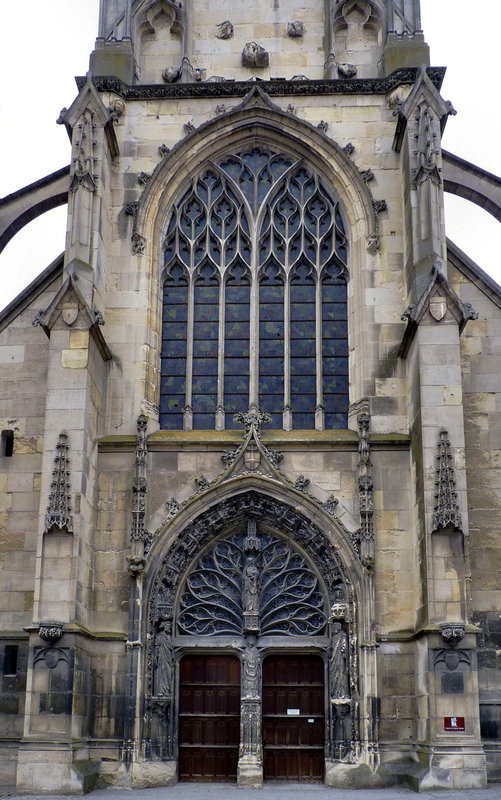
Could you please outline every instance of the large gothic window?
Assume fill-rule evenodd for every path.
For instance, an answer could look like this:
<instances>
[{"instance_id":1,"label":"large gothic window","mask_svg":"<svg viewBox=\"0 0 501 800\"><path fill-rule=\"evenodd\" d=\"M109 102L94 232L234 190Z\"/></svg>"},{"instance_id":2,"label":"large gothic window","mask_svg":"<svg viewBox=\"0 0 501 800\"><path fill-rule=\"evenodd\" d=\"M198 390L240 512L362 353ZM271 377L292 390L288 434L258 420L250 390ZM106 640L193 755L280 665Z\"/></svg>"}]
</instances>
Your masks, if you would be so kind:
<instances>
[{"instance_id":1,"label":"large gothic window","mask_svg":"<svg viewBox=\"0 0 501 800\"><path fill-rule=\"evenodd\" d=\"M319 429L347 427L348 395L348 369L346 281L347 240L337 197L301 159L256 148L206 164L172 210L165 239L160 421L163 429L221 429L234 427L233 415L254 403L271 415L273 428Z\"/></svg>"}]
</instances>

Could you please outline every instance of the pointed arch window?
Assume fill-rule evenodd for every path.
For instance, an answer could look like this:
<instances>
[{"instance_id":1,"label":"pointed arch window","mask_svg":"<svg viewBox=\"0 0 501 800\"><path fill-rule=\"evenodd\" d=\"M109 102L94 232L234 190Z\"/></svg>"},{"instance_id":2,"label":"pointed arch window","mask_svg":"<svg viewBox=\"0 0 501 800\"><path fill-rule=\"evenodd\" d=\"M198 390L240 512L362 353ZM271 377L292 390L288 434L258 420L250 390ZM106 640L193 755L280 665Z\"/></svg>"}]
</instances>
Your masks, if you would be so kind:
<instances>
[{"instance_id":1,"label":"pointed arch window","mask_svg":"<svg viewBox=\"0 0 501 800\"><path fill-rule=\"evenodd\" d=\"M347 424L348 398L348 360L346 299L347 265L347 240L340 207L335 194L302 159L257 147L205 165L171 211L164 247L164 291L160 415L161 427L171 429L221 429L234 427L233 415L254 403L271 414L273 428L298 429L346 428Z\"/></svg>"}]
</instances>

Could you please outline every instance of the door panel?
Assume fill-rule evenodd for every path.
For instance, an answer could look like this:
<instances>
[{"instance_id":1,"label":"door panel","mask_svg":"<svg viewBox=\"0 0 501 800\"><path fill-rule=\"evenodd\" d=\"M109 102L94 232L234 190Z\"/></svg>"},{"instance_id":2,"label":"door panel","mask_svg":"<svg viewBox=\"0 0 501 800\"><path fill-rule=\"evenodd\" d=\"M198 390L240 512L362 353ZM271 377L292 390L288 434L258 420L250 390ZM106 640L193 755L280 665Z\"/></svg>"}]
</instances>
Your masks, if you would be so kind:
<instances>
[{"instance_id":1,"label":"door panel","mask_svg":"<svg viewBox=\"0 0 501 800\"><path fill-rule=\"evenodd\" d=\"M324 777L325 706L324 683L324 662L319 656L309 655L268 656L263 663L263 726L264 778L270 780L320 782Z\"/></svg>"},{"instance_id":2,"label":"door panel","mask_svg":"<svg viewBox=\"0 0 501 800\"><path fill-rule=\"evenodd\" d=\"M240 661L233 655L186 655L180 663L179 716L179 779L183 781L236 782L237 772L240 722Z\"/></svg>"}]
</instances>

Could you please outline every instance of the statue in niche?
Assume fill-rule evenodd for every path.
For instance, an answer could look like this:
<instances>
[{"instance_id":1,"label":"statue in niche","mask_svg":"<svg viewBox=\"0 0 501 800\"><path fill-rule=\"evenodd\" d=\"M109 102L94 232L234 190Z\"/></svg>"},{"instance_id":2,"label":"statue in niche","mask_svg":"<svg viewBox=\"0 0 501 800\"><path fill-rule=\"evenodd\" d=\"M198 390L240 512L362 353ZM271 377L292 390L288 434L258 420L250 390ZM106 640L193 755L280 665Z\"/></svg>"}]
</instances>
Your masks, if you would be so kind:
<instances>
[{"instance_id":1,"label":"statue in niche","mask_svg":"<svg viewBox=\"0 0 501 800\"><path fill-rule=\"evenodd\" d=\"M174 654L172 640L172 624L170 619L165 619L161 621L158 631L155 636L153 657L154 669L154 695L157 697L172 697L173 678L174 668Z\"/></svg>"},{"instance_id":2,"label":"statue in niche","mask_svg":"<svg viewBox=\"0 0 501 800\"><path fill-rule=\"evenodd\" d=\"M349 649L348 644L348 637L340 622L332 622L331 649L329 661L329 672L330 696L332 700L349 697L348 666Z\"/></svg>"},{"instance_id":3,"label":"statue in niche","mask_svg":"<svg viewBox=\"0 0 501 800\"><path fill-rule=\"evenodd\" d=\"M244 601L244 612L254 614L258 613L258 569L256 565L255 556L251 553L247 559L246 565L244 569L243 595Z\"/></svg>"},{"instance_id":4,"label":"statue in niche","mask_svg":"<svg viewBox=\"0 0 501 800\"><path fill-rule=\"evenodd\" d=\"M256 645L256 636L248 635L246 649L243 656L243 699L253 700L261 697L261 657L258 649Z\"/></svg>"}]
</instances>

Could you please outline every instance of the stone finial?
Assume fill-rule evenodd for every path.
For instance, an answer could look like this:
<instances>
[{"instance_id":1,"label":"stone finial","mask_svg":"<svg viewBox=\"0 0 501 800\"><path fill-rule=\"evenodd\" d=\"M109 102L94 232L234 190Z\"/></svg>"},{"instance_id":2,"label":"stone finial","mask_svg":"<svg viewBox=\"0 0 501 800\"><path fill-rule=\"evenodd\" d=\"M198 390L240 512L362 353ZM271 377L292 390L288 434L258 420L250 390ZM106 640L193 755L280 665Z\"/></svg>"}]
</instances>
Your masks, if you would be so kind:
<instances>
[{"instance_id":1,"label":"stone finial","mask_svg":"<svg viewBox=\"0 0 501 800\"><path fill-rule=\"evenodd\" d=\"M59 436L54 459L54 467L52 473L51 489L48 503L44 529L45 533L55 530L65 531L69 533L73 532L73 523L70 511L70 478L68 453L69 447L67 434L62 432Z\"/></svg>"},{"instance_id":2,"label":"stone finial","mask_svg":"<svg viewBox=\"0 0 501 800\"><path fill-rule=\"evenodd\" d=\"M266 412L261 412L256 405L252 405L247 412L239 412L234 415L234 421L244 425L246 434L252 430L259 439L261 432L261 426L271 422L271 416Z\"/></svg>"},{"instance_id":3,"label":"stone finial","mask_svg":"<svg viewBox=\"0 0 501 800\"><path fill-rule=\"evenodd\" d=\"M269 53L260 45L255 42L247 42L242 52L242 66L253 68L265 68L269 66Z\"/></svg>"},{"instance_id":4,"label":"stone finial","mask_svg":"<svg viewBox=\"0 0 501 800\"><path fill-rule=\"evenodd\" d=\"M441 429L437 448L436 487L435 496L436 500L433 517L433 530L437 531L441 529L452 528L456 530L461 530L462 520L456 493L452 452L447 430Z\"/></svg>"}]
</instances>

